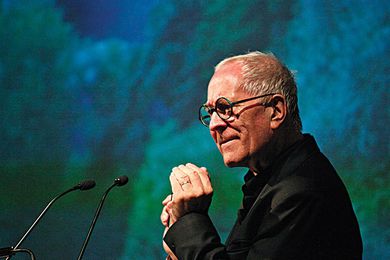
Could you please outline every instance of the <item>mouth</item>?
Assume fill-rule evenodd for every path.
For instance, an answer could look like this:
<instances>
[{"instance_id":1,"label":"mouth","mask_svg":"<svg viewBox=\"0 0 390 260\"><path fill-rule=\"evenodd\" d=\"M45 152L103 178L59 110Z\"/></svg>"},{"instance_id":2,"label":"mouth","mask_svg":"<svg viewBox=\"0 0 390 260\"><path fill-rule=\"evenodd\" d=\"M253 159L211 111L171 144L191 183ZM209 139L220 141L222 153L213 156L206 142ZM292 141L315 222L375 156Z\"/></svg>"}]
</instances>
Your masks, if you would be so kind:
<instances>
[{"instance_id":1,"label":"mouth","mask_svg":"<svg viewBox=\"0 0 390 260\"><path fill-rule=\"evenodd\" d=\"M228 143L238 139L239 138L233 137L231 138L223 138L219 143L220 147L221 146Z\"/></svg>"}]
</instances>

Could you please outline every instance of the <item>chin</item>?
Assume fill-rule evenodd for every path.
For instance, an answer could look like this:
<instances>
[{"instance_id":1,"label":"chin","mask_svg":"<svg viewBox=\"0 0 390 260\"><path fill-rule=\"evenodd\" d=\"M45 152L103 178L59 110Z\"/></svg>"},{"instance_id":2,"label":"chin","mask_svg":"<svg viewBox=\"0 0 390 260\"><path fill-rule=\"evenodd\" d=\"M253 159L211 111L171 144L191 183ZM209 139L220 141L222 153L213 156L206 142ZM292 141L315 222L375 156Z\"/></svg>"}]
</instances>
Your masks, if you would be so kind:
<instances>
[{"instance_id":1,"label":"chin","mask_svg":"<svg viewBox=\"0 0 390 260\"><path fill-rule=\"evenodd\" d=\"M235 167L243 167L245 166L243 162L245 160L238 160L238 158L229 158L225 156L223 157L224 161L224 164L228 167L230 168Z\"/></svg>"},{"instance_id":2,"label":"chin","mask_svg":"<svg viewBox=\"0 0 390 260\"><path fill-rule=\"evenodd\" d=\"M242 147L238 145L234 146L230 145L226 145L222 147L220 146L218 147L221 154L223 158L224 164L228 167L243 167L247 166L246 162L248 162L249 154L249 153L245 151Z\"/></svg>"}]
</instances>

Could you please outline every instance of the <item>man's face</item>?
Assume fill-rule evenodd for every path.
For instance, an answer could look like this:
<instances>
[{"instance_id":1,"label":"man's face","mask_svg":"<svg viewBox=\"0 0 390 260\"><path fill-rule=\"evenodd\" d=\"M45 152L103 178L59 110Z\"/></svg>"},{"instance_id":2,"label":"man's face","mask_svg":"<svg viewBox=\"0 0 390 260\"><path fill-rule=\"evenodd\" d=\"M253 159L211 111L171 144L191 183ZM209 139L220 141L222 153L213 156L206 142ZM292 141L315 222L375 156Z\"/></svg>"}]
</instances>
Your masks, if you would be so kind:
<instances>
[{"instance_id":1,"label":"man's face","mask_svg":"<svg viewBox=\"0 0 390 260\"><path fill-rule=\"evenodd\" d=\"M258 105L263 101L255 100L240 104L234 105L232 117L227 120L222 120L215 112L211 115L211 119L209 127L210 133L223 157L225 164L230 167L242 166L251 168L256 167L265 148L271 137L272 133L270 126L270 120L271 114L264 106ZM252 97L252 96L245 92L239 87L242 79L240 65L236 63L229 63L220 68L213 76L208 87L208 98L207 105L213 107L217 99L224 96L233 102Z\"/></svg>"}]
</instances>

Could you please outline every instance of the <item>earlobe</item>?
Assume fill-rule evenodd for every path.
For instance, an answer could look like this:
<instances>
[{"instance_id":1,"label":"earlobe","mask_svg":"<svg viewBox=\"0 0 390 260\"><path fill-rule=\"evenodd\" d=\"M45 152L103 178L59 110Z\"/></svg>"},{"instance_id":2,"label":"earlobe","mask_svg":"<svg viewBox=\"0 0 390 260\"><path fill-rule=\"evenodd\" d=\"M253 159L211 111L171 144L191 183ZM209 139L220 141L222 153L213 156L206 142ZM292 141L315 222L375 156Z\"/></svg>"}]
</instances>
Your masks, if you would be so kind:
<instances>
[{"instance_id":1,"label":"earlobe","mask_svg":"<svg viewBox=\"0 0 390 260\"><path fill-rule=\"evenodd\" d=\"M286 117L287 111L287 107L284 96L279 95L275 95L270 102L270 105L273 110L271 118L271 127L272 129L276 129L280 127Z\"/></svg>"}]
</instances>

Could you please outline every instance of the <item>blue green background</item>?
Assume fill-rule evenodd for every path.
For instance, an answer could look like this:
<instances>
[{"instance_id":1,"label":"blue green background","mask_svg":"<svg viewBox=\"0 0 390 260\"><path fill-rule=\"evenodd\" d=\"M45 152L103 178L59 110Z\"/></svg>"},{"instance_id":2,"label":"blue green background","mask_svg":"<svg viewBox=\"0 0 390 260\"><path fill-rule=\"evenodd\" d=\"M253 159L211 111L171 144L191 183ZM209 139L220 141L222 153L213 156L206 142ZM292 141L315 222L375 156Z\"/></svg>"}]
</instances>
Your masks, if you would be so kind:
<instances>
[{"instance_id":1,"label":"blue green background","mask_svg":"<svg viewBox=\"0 0 390 260\"><path fill-rule=\"evenodd\" d=\"M85 259L164 259L161 242L163 228L160 223L161 202L170 191L168 179L171 168L182 163L191 162L208 167L216 190L210 214L224 239L235 218L241 199L240 189L245 168L229 169L224 166L208 132L197 120L198 107L206 98L207 83L217 62L225 57L254 50L272 52L295 71L299 89L299 101L304 131L314 134L323 152L331 159L349 190L362 232L365 259L390 259L389 94L390 70L390 2L385 0L328 1L324 0L203 1L157 0L150 1L100 0L1 0L0 5L0 171L0 247L15 245L40 212L53 197L84 179L96 179L97 187L90 191L72 193L57 201L21 246L32 249L38 259L76 259L101 196L118 175L129 175L129 185L111 190L85 254ZM22 255L14 259L28 259Z\"/></svg>"}]
</instances>

